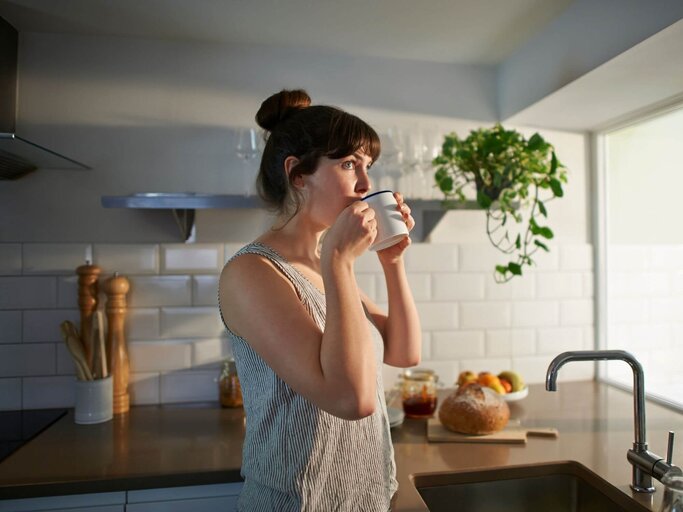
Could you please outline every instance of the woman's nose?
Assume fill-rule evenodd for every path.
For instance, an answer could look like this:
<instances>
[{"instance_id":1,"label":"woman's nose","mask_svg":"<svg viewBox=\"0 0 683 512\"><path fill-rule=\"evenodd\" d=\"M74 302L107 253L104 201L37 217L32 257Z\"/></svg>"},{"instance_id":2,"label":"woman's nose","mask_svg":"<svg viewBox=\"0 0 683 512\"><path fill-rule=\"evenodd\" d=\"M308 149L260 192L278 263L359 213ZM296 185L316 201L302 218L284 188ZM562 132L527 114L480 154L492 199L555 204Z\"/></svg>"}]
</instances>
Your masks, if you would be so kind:
<instances>
[{"instance_id":1,"label":"woman's nose","mask_svg":"<svg viewBox=\"0 0 683 512\"><path fill-rule=\"evenodd\" d=\"M371 181L366 171L361 171L359 174L355 189L357 193L365 194L369 193L372 188Z\"/></svg>"}]
</instances>

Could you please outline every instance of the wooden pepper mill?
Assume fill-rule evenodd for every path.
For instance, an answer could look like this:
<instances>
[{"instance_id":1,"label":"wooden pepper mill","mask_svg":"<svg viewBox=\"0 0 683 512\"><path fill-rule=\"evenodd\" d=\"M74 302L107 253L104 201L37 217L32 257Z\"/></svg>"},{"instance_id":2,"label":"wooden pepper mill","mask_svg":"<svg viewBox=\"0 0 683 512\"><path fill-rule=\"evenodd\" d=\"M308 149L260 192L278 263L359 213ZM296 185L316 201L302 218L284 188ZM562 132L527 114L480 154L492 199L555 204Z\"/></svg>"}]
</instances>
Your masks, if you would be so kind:
<instances>
[{"instance_id":1,"label":"wooden pepper mill","mask_svg":"<svg viewBox=\"0 0 683 512\"><path fill-rule=\"evenodd\" d=\"M93 314L97 310L99 289L98 288L98 280L101 270L98 266L91 264L89 260L86 260L86 264L77 267L76 272L78 275L78 302L81 315L80 322L80 335L86 358L89 368L93 368L94 341L92 338Z\"/></svg>"},{"instance_id":2,"label":"wooden pepper mill","mask_svg":"<svg viewBox=\"0 0 683 512\"><path fill-rule=\"evenodd\" d=\"M107 296L106 312L108 321L107 342L107 348L110 355L110 373L113 379L113 414L123 414L129 412L130 400L128 391L129 375L129 362L124 327L124 323L126 311L126 295L130 288L129 280L115 272L113 276L105 281L105 292Z\"/></svg>"}]
</instances>

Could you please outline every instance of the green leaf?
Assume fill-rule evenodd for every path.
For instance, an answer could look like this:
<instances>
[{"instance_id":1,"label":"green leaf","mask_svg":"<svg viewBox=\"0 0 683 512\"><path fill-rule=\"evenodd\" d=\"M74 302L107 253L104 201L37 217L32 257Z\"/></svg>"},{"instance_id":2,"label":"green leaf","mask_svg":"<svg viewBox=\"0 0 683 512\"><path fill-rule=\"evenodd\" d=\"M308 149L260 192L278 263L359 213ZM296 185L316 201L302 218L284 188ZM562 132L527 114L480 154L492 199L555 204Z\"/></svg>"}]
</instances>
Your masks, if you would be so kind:
<instances>
[{"instance_id":1,"label":"green leaf","mask_svg":"<svg viewBox=\"0 0 683 512\"><path fill-rule=\"evenodd\" d=\"M451 177L447 177L439 181L438 184L440 190L445 193L449 193L453 191L453 187L454 183L452 178Z\"/></svg>"},{"instance_id":2,"label":"green leaf","mask_svg":"<svg viewBox=\"0 0 683 512\"><path fill-rule=\"evenodd\" d=\"M553 231L548 227L542 227L537 229L539 229L539 235L547 239L551 239L555 236L554 235Z\"/></svg>"},{"instance_id":3,"label":"green leaf","mask_svg":"<svg viewBox=\"0 0 683 512\"><path fill-rule=\"evenodd\" d=\"M495 270L499 273L505 275L508 270L507 266L500 265L496 265Z\"/></svg>"},{"instance_id":4,"label":"green leaf","mask_svg":"<svg viewBox=\"0 0 683 512\"><path fill-rule=\"evenodd\" d=\"M515 241L515 247L518 249L522 248L521 247L521 236L522 235L518 234Z\"/></svg>"},{"instance_id":5,"label":"green leaf","mask_svg":"<svg viewBox=\"0 0 683 512\"><path fill-rule=\"evenodd\" d=\"M518 264L513 262L509 262L508 267L509 271L514 275L522 275L522 272L521 265Z\"/></svg>"},{"instance_id":6,"label":"green leaf","mask_svg":"<svg viewBox=\"0 0 683 512\"><path fill-rule=\"evenodd\" d=\"M492 203L492 199L482 191L477 191L477 202L482 208L486 209L490 207Z\"/></svg>"},{"instance_id":7,"label":"green leaf","mask_svg":"<svg viewBox=\"0 0 683 512\"><path fill-rule=\"evenodd\" d=\"M550 175L555 175L558 165L558 161L555 153L553 150L551 157L551 162Z\"/></svg>"},{"instance_id":8,"label":"green leaf","mask_svg":"<svg viewBox=\"0 0 683 512\"><path fill-rule=\"evenodd\" d=\"M556 197L563 197L563 191L562 186L559 180L555 178L554 178L550 180L550 186L553 192Z\"/></svg>"},{"instance_id":9,"label":"green leaf","mask_svg":"<svg viewBox=\"0 0 683 512\"><path fill-rule=\"evenodd\" d=\"M537 201L537 203L540 213L545 217L547 217L547 211L543 202L539 201Z\"/></svg>"},{"instance_id":10,"label":"green leaf","mask_svg":"<svg viewBox=\"0 0 683 512\"><path fill-rule=\"evenodd\" d=\"M527 146L529 150L534 151L539 150L542 146L544 144L544 140L538 133L534 133L534 134L529 140Z\"/></svg>"},{"instance_id":11,"label":"green leaf","mask_svg":"<svg viewBox=\"0 0 683 512\"><path fill-rule=\"evenodd\" d=\"M534 240L534 244L547 252L549 252L549 248L543 243L537 240Z\"/></svg>"}]
</instances>

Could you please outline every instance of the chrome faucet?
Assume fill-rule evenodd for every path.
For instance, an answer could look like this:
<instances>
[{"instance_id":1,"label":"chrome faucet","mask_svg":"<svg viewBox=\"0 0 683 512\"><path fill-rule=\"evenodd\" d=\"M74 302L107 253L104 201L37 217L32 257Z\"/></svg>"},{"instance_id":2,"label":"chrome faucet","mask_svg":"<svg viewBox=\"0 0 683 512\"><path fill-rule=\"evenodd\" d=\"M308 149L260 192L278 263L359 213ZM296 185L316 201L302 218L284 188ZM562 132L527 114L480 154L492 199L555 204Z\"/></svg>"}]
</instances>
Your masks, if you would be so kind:
<instances>
[{"instance_id":1,"label":"chrome faucet","mask_svg":"<svg viewBox=\"0 0 683 512\"><path fill-rule=\"evenodd\" d=\"M631 353L621 350L598 350L594 351L571 351L562 353L553 359L548 368L546 376L546 391L557 391L556 380L559 369L567 362L576 361L621 360L629 364L633 372L634 392L634 427L635 439L632 449L627 450L627 459L632 466L632 479L631 488L637 492L651 493L655 491L652 481L652 476L659 480L670 470L681 471L677 467L672 465L672 457L674 437L674 432L669 432L667 460L649 451L646 438L646 419L645 408L644 375L641 365Z\"/></svg>"}]
</instances>

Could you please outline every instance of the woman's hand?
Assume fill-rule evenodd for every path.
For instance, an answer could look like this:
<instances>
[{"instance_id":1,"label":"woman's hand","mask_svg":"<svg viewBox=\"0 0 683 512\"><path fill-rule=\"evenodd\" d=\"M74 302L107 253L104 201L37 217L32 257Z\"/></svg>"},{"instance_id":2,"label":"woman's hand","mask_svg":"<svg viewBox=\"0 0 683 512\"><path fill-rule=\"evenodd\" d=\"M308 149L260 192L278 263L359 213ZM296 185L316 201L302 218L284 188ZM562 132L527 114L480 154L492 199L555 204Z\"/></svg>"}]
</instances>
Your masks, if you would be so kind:
<instances>
[{"instance_id":1,"label":"woman's hand","mask_svg":"<svg viewBox=\"0 0 683 512\"><path fill-rule=\"evenodd\" d=\"M361 255L374 241L377 234L377 223L374 210L364 201L355 201L341 212L325 237L323 243L321 258L325 259L335 253L347 256L354 259Z\"/></svg>"},{"instance_id":2,"label":"woman's hand","mask_svg":"<svg viewBox=\"0 0 683 512\"><path fill-rule=\"evenodd\" d=\"M396 244L385 249L378 251L377 254L382 265L395 263L400 260L400 259L407 248L411 243L410 237L407 236ZM394 191L394 196L398 204L397 209L400 212L409 232L412 230L415 225L415 221L411 215L411 209L404 201L402 194Z\"/></svg>"}]
</instances>

